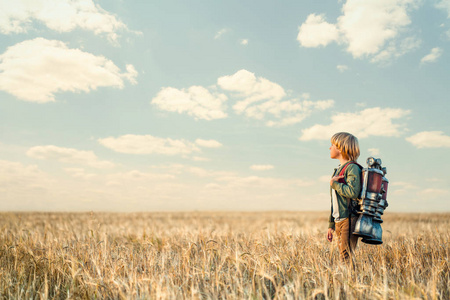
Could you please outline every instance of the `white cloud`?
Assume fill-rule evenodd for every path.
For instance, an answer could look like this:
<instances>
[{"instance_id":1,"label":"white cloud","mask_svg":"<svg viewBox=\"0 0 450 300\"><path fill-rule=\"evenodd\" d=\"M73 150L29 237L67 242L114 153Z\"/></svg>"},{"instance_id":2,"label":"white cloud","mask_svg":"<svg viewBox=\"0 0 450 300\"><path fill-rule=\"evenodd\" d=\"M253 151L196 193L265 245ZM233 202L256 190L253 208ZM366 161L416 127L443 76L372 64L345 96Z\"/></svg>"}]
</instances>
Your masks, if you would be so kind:
<instances>
[{"instance_id":1,"label":"white cloud","mask_svg":"<svg viewBox=\"0 0 450 300\"><path fill-rule=\"evenodd\" d=\"M262 77L256 77L255 74L245 70L241 70L232 75L220 77L217 82L220 87L225 90L236 93L236 97L244 99L237 101L233 108L237 114L244 114L248 117L260 120L264 119L268 115L274 118L273 120L267 120L266 125L271 127L276 126L284 126L298 123L311 114L315 110L323 110L335 105L333 100L309 101L309 94L302 94L302 100L298 99L282 100L286 95L286 92L281 86Z\"/></svg>"},{"instance_id":2,"label":"white cloud","mask_svg":"<svg viewBox=\"0 0 450 300\"><path fill-rule=\"evenodd\" d=\"M232 75L219 77L217 81L218 86L213 86L208 89L201 86L193 86L188 89L184 89L180 90L172 87L162 88L155 98L150 102L162 110L181 113L185 113L192 116L197 119L213 120L227 117L225 110L224 102L228 99L226 95L215 92L218 87L226 91L231 92L231 97L238 99L233 106L234 111L238 114L243 114L250 118L261 120L266 119L266 125L270 127L292 125L300 122L315 111L319 111L327 109L334 105L334 100L311 101L309 94L305 93L301 95L300 99L295 98L287 100L283 100L286 96L285 90L278 84L270 81L262 77L256 77L254 73L242 69Z\"/></svg>"},{"instance_id":3,"label":"white cloud","mask_svg":"<svg viewBox=\"0 0 450 300\"><path fill-rule=\"evenodd\" d=\"M25 165L21 163L2 160L0 160L0 186L4 186L8 184L13 183L28 185L32 185L41 179L45 179L46 175L45 173L38 169L38 167L34 165Z\"/></svg>"},{"instance_id":4,"label":"white cloud","mask_svg":"<svg viewBox=\"0 0 450 300\"><path fill-rule=\"evenodd\" d=\"M392 183L389 183L389 187L396 187L404 189L416 189L419 187L415 184L410 182L398 181L396 181Z\"/></svg>"},{"instance_id":5,"label":"white cloud","mask_svg":"<svg viewBox=\"0 0 450 300\"><path fill-rule=\"evenodd\" d=\"M212 180L220 177L227 176L235 176L235 172L223 171L218 171L208 170L203 168L186 165L174 164L176 165L159 166L155 166L152 168L164 170L169 173L173 173L178 175L181 174L185 173L183 174L195 175L199 177L203 177L208 178Z\"/></svg>"},{"instance_id":6,"label":"white cloud","mask_svg":"<svg viewBox=\"0 0 450 300\"><path fill-rule=\"evenodd\" d=\"M436 2L436 7L443 10L443 11L447 12L448 16L449 19L450 17L450 0L442 0L437 3Z\"/></svg>"},{"instance_id":7,"label":"white cloud","mask_svg":"<svg viewBox=\"0 0 450 300\"><path fill-rule=\"evenodd\" d=\"M381 61L389 57L394 57L405 53L415 48L413 47L416 43L412 44L408 41L388 43L397 39L404 39L401 37L404 30L411 22L408 12L418 6L420 0L368 0L364 1L356 0L348 0L343 6L342 11L342 15L338 17L336 24L326 23L324 15L320 15L312 14L308 16L306 21L299 28L299 33L297 38L302 46L307 47L312 47L325 46L334 41L347 46L347 51L356 58L379 55L373 62Z\"/></svg>"},{"instance_id":8,"label":"white cloud","mask_svg":"<svg viewBox=\"0 0 450 300\"><path fill-rule=\"evenodd\" d=\"M245 114L249 117L257 119L262 119L267 115L272 115L275 119L267 121L266 125L270 127L278 127L296 124L299 123L309 116L315 111L320 111L331 107L335 104L333 100L329 100L313 101L307 100L309 96L308 94L303 94L304 100L294 99L283 101L279 101L269 100L257 105L253 105L246 110Z\"/></svg>"},{"instance_id":9,"label":"white cloud","mask_svg":"<svg viewBox=\"0 0 450 300\"><path fill-rule=\"evenodd\" d=\"M380 154L380 150L377 148L369 148L368 151L371 156L376 156Z\"/></svg>"},{"instance_id":10,"label":"white cloud","mask_svg":"<svg viewBox=\"0 0 450 300\"><path fill-rule=\"evenodd\" d=\"M225 90L237 93L240 97L244 97L245 99L236 103L233 107L237 113L241 113L245 111L247 107L253 103L265 100L281 100L286 94L283 88L279 85L261 77L256 78L255 74L243 69L230 76L225 76L218 78L217 82L220 87Z\"/></svg>"},{"instance_id":11,"label":"white cloud","mask_svg":"<svg viewBox=\"0 0 450 300\"><path fill-rule=\"evenodd\" d=\"M336 67L341 73L348 70L350 68L346 65L337 65L337 67Z\"/></svg>"},{"instance_id":12,"label":"white cloud","mask_svg":"<svg viewBox=\"0 0 450 300\"><path fill-rule=\"evenodd\" d=\"M200 146L202 147L211 148L217 148L222 147L222 144L219 142L215 140L210 140L196 139L195 143Z\"/></svg>"},{"instance_id":13,"label":"white cloud","mask_svg":"<svg viewBox=\"0 0 450 300\"><path fill-rule=\"evenodd\" d=\"M24 41L8 48L0 57L0 90L4 90L22 100L41 103L55 101L54 93L67 91L74 92L88 92L98 87L109 86L123 88L125 78L132 83L136 83L135 78L138 74L132 65L127 65L127 73L121 73L119 68L111 61L102 56L98 56L76 49L69 49L64 42L53 40L47 40L43 38Z\"/></svg>"},{"instance_id":14,"label":"white cloud","mask_svg":"<svg viewBox=\"0 0 450 300\"><path fill-rule=\"evenodd\" d=\"M441 178L426 178L426 181L429 182L434 182L441 183L445 181Z\"/></svg>"},{"instance_id":15,"label":"white cloud","mask_svg":"<svg viewBox=\"0 0 450 300\"><path fill-rule=\"evenodd\" d=\"M424 131L416 134L405 139L418 148L450 148L450 136L446 135L441 131Z\"/></svg>"},{"instance_id":16,"label":"white cloud","mask_svg":"<svg viewBox=\"0 0 450 300\"><path fill-rule=\"evenodd\" d=\"M218 177L215 179L219 182L225 182L228 187L237 188L264 188L264 189L268 187L272 188L276 187L280 189L291 187L302 187L314 185L314 181L305 180L301 179L287 179L271 177L249 176L246 177L233 175L224 176Z\"/></svg>"},{"instance_id":17,"label":"white cloud","mask_svg":"<svg viewBox=\"0 0 450 300\"><path fill-rule=\"evenodd\" d=\"M242 39L240 42L240 44L245 46L248 45L248 41L249 43L248 39Z\"/></svg>"},{"instance_id":18,"label":"white cloud","mask_svg":"<svg viewBox=\"0 0 450 300\"><path fill-rule=\"evenodd\" d=\"M100 161L95 154L91 151L83 151L71 148L67 148L59 147L52 145L45 146L36 146L29 149L26 154L30 157L37 159L44 160L53 160L65 163L76 164L82 164L97 168L109 168L114 166L114 164L108 161Z\"/></svg>"},{"instance_id":19,"label":"white cloud","mask_svg":"<svg viewBox=\"0 0 450 300\"><path fill-rule=\"evenodd\" d=\"M331 42L339 40L339 32L335 24L326 23L324 15L310 14L307 18L305 22L299 27L299 31L297 39L303 47L311 47L326 46Z\"/></svg>"},{"instance_id":20,"label":"white cloud","mask_svg":"<svg viewBox=\"0 0 450 300\"><path fill-rule=\"evenodd\" d=\"M426 188L428 189L421 190L417 193L421 196L424 197L431 197L431 198L447 196L449 193L450 195L450 190L446 189L434 188Z\"/></svg>"},{"instance_id":21,"label":"white cloud","mask_svg":"<svg viewBox=\"0 0 450 300\"><path fill-rule=\"evenodd\" d=\"M395 181L397 182L389 183L389 189L388 194L391 193L398 195L401 195L409 193L410 194L413 192L417 191L418 187L419 189L418 185L410 182L403 182Z\"/></svg>"},{"instance_id":22,"label":"white cloud","mask_svg":"<svg viewBox=\"0 0 450 300\"><path fill-rule=\"evenodd\" d=\"M320 182L325 182L329 183L331 178L331 176L329 175L322 175L324 176L320 176L318 180Z\"/></svg>"},{"instance_id":23,"label":"white cloud","mask_svg":"<svg viewBox=\"0 0 450 300\"><path fill-rule=\"evenodd\" d=\"M157 106L159 109L172 112L185 113L199 119L209 120L225 118L227 115L225 111L224 102L228 99L224 94L212 93L205 88L200 86L193 86L189 88L180 90L172 87L163 88L151 102L152 104Z\"/></svg>"},{"instance_id":24,"label":"white cloud","mask_svg":"<svg viewBox=\"0 0 450 300\"><path fill-rule=\"evenodd\" d=\"M298 139L305 141L317 139L320 140L329 140L333 134L337 132L344 131L350 132L359 138L365 138L371 136L399 136L404 130L403 125L399 124L394 124L393 120L402 118L408 115L411 112L408 110L388 108L382 108L377 107L373 108L369 108L357 113L340 113L332 116L332 123L328 125L315 125L309 128L302 130L302 136Z\"/></svg>"},{"instance_id":25,"label":"white cloud","mask_svg":"<svg viewBox=\"0 0 450 300\"><path fill-rule=\"evenodd\" d=\"M412 0L370 0L366 1L348 0L343 7L343 15L338 18L338 25L348 44L347 50L355 57L360 57L364 55L378 53L389 40L396 38L402 29L411 23L408 11L418 1Z\"/></svg>"},{"instance_id":26,"label":"white cloud","mask_svg":"<svg viewBox=\"0 0 450 300\"><path fill-rule=\"evenodd\" d=\"M24 165L20 163L0 161L0 191L3 199L0 203L0 210L10 210L95 211L117 211L196 210L224 210L237 209L241 210L270 209L301 209L305 207L312 208L311 204L318 203L317 201L308 203L312 196L304 187L316 185L317 181L308 179L253 176L241 176L234 172L204 169L187 165L176 165L148 166L152 170L141 170L135 169L111 173L104 171L99 175L84 178L88 173L82 168L72 167L65 169L68 174L77 177L61 176L50 177L35 166ZM326 209L326 204L313 207L315 209Z\"/></svg>"},{"instance_id":27,"label":"white cloud","mask_svg":"<svg viewBox=\"0 0 450 300\"><path fill-rule=\"evenodd\" d=\"M250 169L258 171L262 171L274 169L274 166L269 164L265 164L267 165L254 165L250 166Z\"/></svg>"},{"instance_id":28,"label":"white cloud","mask_svg":"<svg viewBox=\"0 0 450 300\"><path fill-rule=\"evenodd\" d=\"M113 182L135 181L161 180L173 179L176 177L172 174L156 173L147 172L143 172L138 170L132 170L127 172L119 173L112 174L108 176L108 182L115 181Z\"/></svg>"},{"instance_id":29,"label":"white cloud","mask_svg":"<svg viewBox=\"0 0 450 300\"><path fill-rule=\"evenodd\" d=\"M91 173L87 173L83 168L65 168L64 170L69 174L75 178L79 178L87 180L94 178L96 175Z\"/></svg>"},{"instance_id":30,"label":"white cloud","mask_svg":"<svg viewBox=\"0 0 450 300\"><path fill-rule=\"evenodd\" d=\"M175 155L187 155L192 153L201 151L199 147L194 143L182 139L178 140L169 138L162 138L149 135L138 135L128 134L116 138L112 137L103 138L98 140L100 144L117 152L132 154L152 154Z\"/></svg>"},{"instance_id":31,"label":"white cloud","mask_svg":"<svg viewBox=\"0 0 450 300\"><path fill-rule=\"evenodd\" d=\"M201 161L205 162L207 161L211 161L210 159L203 157L195 156L191 158L195 161Z\"/></svg>"},{"instance_id":32,"label":"white cloud","mask_svg":"<svg viewBox=\"0 0 450 300\"><path fill-rule=\"evenodd\" d=\"M374 56L371 60L371 62L378 63L386 63L390 62L393 58L397 58L413 50L418 48L421 44L421 40L414 37L408 37L401 40L394 40L389 42L385 48Z\"/></svg>"},{"instance_id":33,"label":"white cloud","mask_svg":"<svg viewBox=\"0 0 450 300\"><path fill-rule=\"evenodd\" d=\"M19 162L16 162L0 160L0 192L2 196L2 200L0 204L0 209L3 210L28 210L36 208L33 205L42 198L46 197L48 191L55 186L55 181L42 171L36 165L25 165Z\"/></svg>"},{"instance_id":34,"label":"white cloud","mask_svg":"<svg viewBox=\"0 0 450 300\"><path fill-rule=\"evenodd\" d=\"M219 30L214 37L214 39L219 39L221 36L229 31L227 28L222 28L224 29Z\"/></svg>"},{"instance_id":35,"label":"white cloud","mask_svg":"<svg viewBox=\"0 0 450 300\"><path fill-rule=\"evenodd\" d=\"M91 31L97 34L105 34L110 40L115 41L118 36L118 31L127 29L126 25L110 13L101 8L100 5L96 4L91 0L35 0L31 1L23 0L15 0L14 3L2 0L0 3L0 33L6 34L26 32L33 27L33 21L40 22L49 28L58 32L67 32L72 31L78 28Z\"/></svg>"},{"instance_id":36,"label":"white cloud","mask_svg":"<svg viewBox=\"0 0 450 300\"><path fill-rule=\"evenodd\" d=\"M421 63L429 63L436 62L438 59L443 53L443 49L438 47L434 47L436 48L431 49L431 51L428 55L424 56L421 60Z\"/></svg>"}]
</instances>

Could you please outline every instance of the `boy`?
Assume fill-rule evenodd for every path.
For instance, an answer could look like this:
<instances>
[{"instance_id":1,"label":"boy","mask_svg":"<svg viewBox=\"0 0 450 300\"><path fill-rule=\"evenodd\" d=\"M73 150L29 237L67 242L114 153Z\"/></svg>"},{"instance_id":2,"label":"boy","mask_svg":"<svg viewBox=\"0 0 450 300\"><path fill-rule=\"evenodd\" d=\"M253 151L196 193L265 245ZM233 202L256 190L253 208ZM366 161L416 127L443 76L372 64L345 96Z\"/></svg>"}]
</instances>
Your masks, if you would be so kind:
<instances>
[{"instance_id":1,"label":"boy","mask_svg":"<svg viewBox=\"0 0 450 300\"><path fill-rule=\"evenodd\" d=\"M360 154L358 139L350 133L340 132L333 135L331 139L330 156L333 159L339 159L340 165L336 168L330 181L331 205L331 214L329 220L329 228L327 234L328 241L331 242L333 238L333 232L336 231L341 260L349 263L351 255L357 244L358 238L351 234L354 230L357 219L357 215L352 212L352 199L356 199L359 195L361 190L361 168L355 163ZM344 174L339 176L340 172L345 168Z\"/></svg>"}]
</instances>

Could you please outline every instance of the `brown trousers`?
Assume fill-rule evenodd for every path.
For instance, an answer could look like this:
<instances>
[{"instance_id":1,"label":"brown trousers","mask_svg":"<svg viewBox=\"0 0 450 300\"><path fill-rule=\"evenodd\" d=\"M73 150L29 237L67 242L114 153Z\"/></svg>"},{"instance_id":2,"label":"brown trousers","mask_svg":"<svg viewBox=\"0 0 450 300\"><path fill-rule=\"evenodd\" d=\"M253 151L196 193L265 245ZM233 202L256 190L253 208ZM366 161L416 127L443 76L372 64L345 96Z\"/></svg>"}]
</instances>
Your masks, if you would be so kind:
<instances>
[{"instance_id":1,"label":"brown trousers","mask_svg":"<svg viewBox=\"0 0 450 300\"><path fill-rule=\"evenodd\" d=\"M336 223L336 233L338 240L338 245L340 253L340 257L342 261L349 262L351 256L352 256L353 252L356 248L358 240L358 237L352 234L355 228L356 222L358 218L357 216L352 216L350 225L350 219L348 218Z\"/></svg>"}]
</instances>

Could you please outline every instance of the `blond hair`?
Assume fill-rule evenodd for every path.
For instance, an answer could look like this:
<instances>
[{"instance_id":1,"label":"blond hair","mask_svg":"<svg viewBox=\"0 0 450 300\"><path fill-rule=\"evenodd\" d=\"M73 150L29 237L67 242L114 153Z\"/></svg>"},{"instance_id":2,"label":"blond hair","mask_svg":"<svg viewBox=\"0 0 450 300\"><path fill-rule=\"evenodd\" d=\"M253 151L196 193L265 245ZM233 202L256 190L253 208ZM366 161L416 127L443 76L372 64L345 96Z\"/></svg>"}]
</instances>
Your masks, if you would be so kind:
<instances>
[{"instance_id":1,"label":"blond hair","mask_svg":"<svg viewBox=\"0 0 450 300\"><path fill-rule=\"evenodd\" d=\"M360 156L360 152L358 140L355 136L349 133L345 132L340 132L333 135L331 139L331 143L335 145L340 152L344 159L356 162L359 156Z\"/></svg>"}]
</instances>

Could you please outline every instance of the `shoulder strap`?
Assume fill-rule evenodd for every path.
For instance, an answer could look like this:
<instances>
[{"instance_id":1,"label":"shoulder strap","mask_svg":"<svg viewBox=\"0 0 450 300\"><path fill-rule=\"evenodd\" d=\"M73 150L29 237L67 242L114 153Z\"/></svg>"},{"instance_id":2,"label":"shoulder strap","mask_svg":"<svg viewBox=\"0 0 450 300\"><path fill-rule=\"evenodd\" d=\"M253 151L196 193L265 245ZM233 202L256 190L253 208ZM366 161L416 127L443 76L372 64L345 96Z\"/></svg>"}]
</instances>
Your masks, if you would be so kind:
<instances>
[{"instance_id":1,"label":"shoulder strap","mask_svg":"<svg viewBox=\"0 0 450 300\"><path fill-rule=\"evenodd\" d=\"M357 162L351 161L347 163L346 163L342 169L341 170L339 174L339 176L341 176L345 174L345 171L348 166L352 164L356 164L360 169L363 169L363 167L359 164ZM345 178L342 178L337 182L346 184Z\"/></svg>"}]
</instances>

